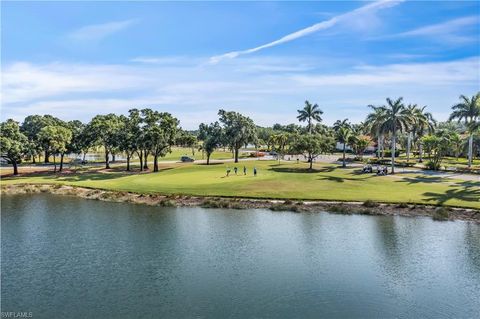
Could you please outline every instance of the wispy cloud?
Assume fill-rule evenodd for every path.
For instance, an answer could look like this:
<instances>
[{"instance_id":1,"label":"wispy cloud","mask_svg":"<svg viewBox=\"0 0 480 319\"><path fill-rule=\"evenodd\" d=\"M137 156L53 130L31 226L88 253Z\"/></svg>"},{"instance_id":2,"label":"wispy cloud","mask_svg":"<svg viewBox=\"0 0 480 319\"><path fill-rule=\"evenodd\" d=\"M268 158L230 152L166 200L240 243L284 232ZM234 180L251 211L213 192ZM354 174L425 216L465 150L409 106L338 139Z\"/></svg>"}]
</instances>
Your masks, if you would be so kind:
<instances>
[{"instance_id":1,"label":"wispy cloud","mask_svg":"<svg viewBox=\"0 0 480 319\"><path fill-rule=\"evenodd\" d=\"M133 25L138 20L132 19L128 19L130 20L116 21L101 24L89 25L80 28L68 34L68 38L74 41L78 41L82 42L87 41L99 41L115 33L125 29Z\"/></svg>"},{"instance_id":2,"label":"wispy cloud","mask_svg":"<svg viewBox=\"0 0 480 319\"><path fill-rule=\"evenodd\" d=\"M478 38L478 29L472 36L465 35L468 31L468 27L477 26L480 24L480 18L477 16L468 16L454 19L445 22L421 27L416 29L379 38L380 39L388 38L411 37L428 37L436 40L447 41L453 43L462 43L474 41Z\"/></svg>"},{"instance_id":3,"label":"wispy cloud","mask_svg":"<svg viewBox=\"0 0 480 319\"><path fill-rule=\"evenodd\" d=\"M365 65L356 67L354 72L349 72L330 75L304 75L294 76L293 79L303 86L323 87L328 86L334 87L345 86L385 86L395 84L415 84L420 86L435 85L449 85L467 83L475 83L480 81L480 76L477 71L480 66L480 61L479 57L443 62L419 63L393 64L378 66Z\"/></svg>"},{"instance_id":4,"label":"wispy cloud","mask_svg":"<svg viewBox=\"0 0 480 319\"><path fill-rule=\"evenodd\" d=\"M351 23L350 19L361 17L365 15L370 15L379 10L395 6L404 1L405 0L382 0L364 6L340 15L335 16L329 19L292 33L285 36L279 39L253 48L244 50L230 52L222 55L214 56L210 58L210 63L214 64L219 62L224 59L231 59L239 56L256 52L268 48L292 41L319 31L329 29L340 23L345 22Z\"/></svg>"},{"instance_id":5,"label":"wispy cloud","mask_svg":"<svg viewBox=\"0 0 480 319\"><path fill-rule=\"evenodd\" d=\"M251 56L208 67L194 65L134 64L122 65L53 63L47 64L17 63L3 66L2 75L2 116L22 120L28 114L53 114L64 119L76 118L87 121L96 114L113 112L122 113L133 107L149 107L174 113L186 128L194 128L201 122L215 120L217 108L224 107L234 109L250 116L261 125L270 125L276 122L294 121L296 109L306 97L320 104L325 112L325 121L330 124L336 119L346 117L361 121L367 112L366 105L382 103L386 96L404 96L406 100L430 106L430 110L441 120L441 114L448 112L460 93L470 94L478 90L480 61L479 57L441 62L351 66L338 70L312 69L316 61L308 58L256 57Z\"/></svg>"}]
</instances>

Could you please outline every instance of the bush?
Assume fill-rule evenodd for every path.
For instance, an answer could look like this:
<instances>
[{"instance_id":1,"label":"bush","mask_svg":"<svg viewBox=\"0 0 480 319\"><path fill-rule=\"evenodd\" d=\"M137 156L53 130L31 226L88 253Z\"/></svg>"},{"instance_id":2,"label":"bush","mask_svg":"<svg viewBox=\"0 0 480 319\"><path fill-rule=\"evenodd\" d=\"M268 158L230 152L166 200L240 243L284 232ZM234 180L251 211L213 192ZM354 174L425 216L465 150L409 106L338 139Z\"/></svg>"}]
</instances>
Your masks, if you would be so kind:
<instances>
[{"instance_id":1,"label":"bush","mask_svg":"<svg viewBox=\"0 0 480 319\"><path fill-rule=\"evenodd\" d=\"M285 211L298 212L301 210L299 206L293 205L277 204L275 204L269 207L269 209L273 211Z\"/></svg>"},{"instance_id":2,"label":"bush","mask_svg":"<svg viewBox=\"0 0 480 319\"><path fill-rule=\"evenodd\" d=\"M406 203L401 203L397 205L397 208L407 208L410 206Z\"/></svg>"},{"instance_id":3,"label":"bush","mask_svg":"<svg viewBox=\"0 0 480 319\"><path fill-rule=\"evenodd\" d=\"M366 200L363 204L364 207L370 207L368 208L378 207L380 204L372 200Z\"/></svg>"},{"instance_id":4,"label":"bush","mask_svg":"<svg viewBox=\"0 0 480 319\"><path fill-rule=\"evenodd\" d=\"M384 157L390 157L390 159L392 155L391 150L385 150L384 155ZM400 154L400 150L396 149L395 153L395 157L398 157Z\"/></svg>"},{"instance_id":5,"label":"bush","mask_svg":"<svg viewBox=\"0 0 480 319\"><path fill-rule=\"evenodd\" d=\"M441 208L437 208L433 214L432 219L438 221L444 221L449 219L449 209L448 209L444 207L439 207Z\"/></svg>"},{"instance_id":6,"label":"bush","mask_svg":"<svg viewBox=\"0 0 480 319\"><path fill-rule=\"evenodd\" d=\"M160 201L158 205L162 207L176 207L176 202L172 200L168 199L164 199Z\"/></svg>"},{"instance_id":7,"label":"bush","mask_svg":"<svg viewBox=\"0 0 480 319\"><path fill-rule=\"evenodd\" d=\"M328 208L328 212L339 214L350 214L352 213L350 209L347 207L341 204L339 205L335 205Z\"/></svg>"},{"instance_id":8,"label":"bush","mask_svg":"<svg viewBox=\"0 0 480 319\"><path fill-rule=\"evenodd\" d=\"M440 169L440 165L438 164L436 164L432 161L428 161L425 165L426 168L430 170L438 170Z\"/></svg>"}]
</instances>

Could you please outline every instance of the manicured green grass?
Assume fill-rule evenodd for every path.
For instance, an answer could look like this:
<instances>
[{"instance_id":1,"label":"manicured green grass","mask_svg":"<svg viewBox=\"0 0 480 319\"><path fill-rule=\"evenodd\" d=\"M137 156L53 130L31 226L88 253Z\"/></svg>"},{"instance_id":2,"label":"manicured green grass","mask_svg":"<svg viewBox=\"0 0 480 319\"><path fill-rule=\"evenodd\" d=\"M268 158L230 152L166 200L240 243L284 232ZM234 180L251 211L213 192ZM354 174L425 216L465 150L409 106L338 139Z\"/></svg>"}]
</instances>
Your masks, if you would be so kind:
<instances>
[{"instance_id":1,"label":"manicured green grass","mask_svg":"<svg viewBox=\"0 0 480 319\"><path fill-rule=\"evenodd\" d=\"M394 176L376 176L372 174L360 174L358 169L348 168L344 169L328 164L316 164L313 172L308 172L306 163L285 163L279 164L274 161L246 161L238 163L238 176L233 173L234 163L225 163L212 165L186 164L162 164L158 173L127 173L123 171L112 172L88 170L81 173L57 176L50 174L34 176L3 178L1 184L22 183L56 183L88 187L144 193L152 193L242 197L317 200L364 201L368 199L383 202L403 202L480 208L480 183L476 182L447 179L441 177L412 174L398 174ZM225 176L227 166L233 169L229 177ZM252 172L254 165L258 170L258 176L254 177ZM243 177L243 165L247 166L248 174Z\"/></svg>"},{"instance_id":2,"label":"manicured green grass","mask_svg":"<svg viewBox=\"0 0 480 319\"><path fill-rule=\"evenodd\" d=\"M192 148L173 147L171 153L167 153L166 156L160 158L159 161L179 161L181 157L185 155L194 158L198 160L206 159L206 155L202 156L202 152L197 150L192 154ZM219 149L212 153L210 160L222 160L229 159L233 158L233 153L227 150ZM98 154L99 158L96 162L104 162L104 154L100 151L97 150L96 152L91 152ZM135 154L133 159L130 161L133 163L139 162L137 155ZM248 154L241 152L238 157L248 157ZM39 162L36 156L36 164L43 164L43 156ZM63 162L67 163L73 159L69 158L65 158ZM22 163L26 165L30 165L33 163L30 161L26 161ZM151 155L147 158L149 162L153 161L153 157ZM49 159L50 163L53 164L53 156L50 156ZM56 160L58 165L60 158L57 156ZM82 154L77 157L82 158Z\"/></svg>"}]
</instances>

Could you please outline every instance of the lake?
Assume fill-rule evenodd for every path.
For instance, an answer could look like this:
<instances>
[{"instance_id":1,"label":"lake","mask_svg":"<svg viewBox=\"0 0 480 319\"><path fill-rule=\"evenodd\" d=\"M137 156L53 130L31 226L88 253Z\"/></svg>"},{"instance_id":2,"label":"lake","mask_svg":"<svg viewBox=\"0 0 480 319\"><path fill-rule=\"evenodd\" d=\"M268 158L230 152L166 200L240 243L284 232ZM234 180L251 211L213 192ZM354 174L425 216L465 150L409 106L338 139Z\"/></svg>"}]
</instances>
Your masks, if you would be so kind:
<instances>
[{"instance_id":1,"label":"lake","mask_svg":"<svg viewBox=\"0 0 480 319\"><path fill-rule=\"evenodd\" d=\"M264 210L236 210L189 208L165 208L105 202L43 194L2 196L1 269L1 311L32 312L33 318L317 318L474 318L480 316L480 225L463 222L437 222L427 218L419 218L279 212Z\"/></svg>"}]
</instances>

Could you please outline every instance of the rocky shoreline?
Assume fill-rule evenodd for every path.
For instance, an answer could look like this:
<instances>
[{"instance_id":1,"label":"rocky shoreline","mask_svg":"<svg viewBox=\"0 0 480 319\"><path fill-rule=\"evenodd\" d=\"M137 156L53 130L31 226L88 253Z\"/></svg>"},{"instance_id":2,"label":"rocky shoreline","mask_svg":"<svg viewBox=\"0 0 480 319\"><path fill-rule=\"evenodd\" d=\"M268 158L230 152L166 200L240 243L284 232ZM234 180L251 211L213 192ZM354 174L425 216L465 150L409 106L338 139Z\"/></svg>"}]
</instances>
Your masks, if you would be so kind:
<instances>
[{"instance_id":1,"label":"rocky shoreline","mask_svg":"<svg viewBox=\"0 0 480 319\"><path fill-rule=\"evenodd\" d=\"M312 212L324 212L344 214L378 215L391 216L395 215L411 217L420 216L429 216L436 220L459 220L480 223L480 210L463 208L441 207L430 205L408 204L394 204L378 203L373 201L357 202L323 201L282 200L264 199L211 197L180 195L141 194L136 193L60 185L44 184L16 184L12 185L1 185L1 195L41 193L76 196L81 198L115 202L121 202L166 207L195 207L241 209L269 209L273 211Z\"/></svg>"}]
</instances>

